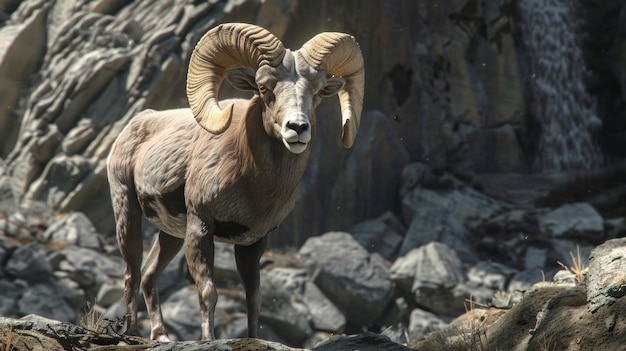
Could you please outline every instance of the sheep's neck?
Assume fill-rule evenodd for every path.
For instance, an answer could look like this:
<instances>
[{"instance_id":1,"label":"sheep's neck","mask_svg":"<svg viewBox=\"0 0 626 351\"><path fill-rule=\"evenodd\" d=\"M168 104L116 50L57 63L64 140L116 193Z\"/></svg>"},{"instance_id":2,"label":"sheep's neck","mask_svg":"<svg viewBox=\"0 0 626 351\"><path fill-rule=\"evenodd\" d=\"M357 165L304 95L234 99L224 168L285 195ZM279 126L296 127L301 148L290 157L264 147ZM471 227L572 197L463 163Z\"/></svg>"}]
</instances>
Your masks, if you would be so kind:
<instances>
[{"instance_id":1,"label":"sheep's neck","mask_svg":"<svg viewBox=\"0 0 626 351\"><path fill-rule=\"evenodd\" d=\"M236 143L237 160L241 174L255 184L253 188L273 198L289 196L293 194L305 170L310 154L311 145L302 154L293 154L286 149L282 142L267 135L263 127L262 121L259 117L261 107L259 102L255 108L260 110L251 112L244 122L239 125L239 129L236 135L238 139Z\"/></svg>"}]
</instances>

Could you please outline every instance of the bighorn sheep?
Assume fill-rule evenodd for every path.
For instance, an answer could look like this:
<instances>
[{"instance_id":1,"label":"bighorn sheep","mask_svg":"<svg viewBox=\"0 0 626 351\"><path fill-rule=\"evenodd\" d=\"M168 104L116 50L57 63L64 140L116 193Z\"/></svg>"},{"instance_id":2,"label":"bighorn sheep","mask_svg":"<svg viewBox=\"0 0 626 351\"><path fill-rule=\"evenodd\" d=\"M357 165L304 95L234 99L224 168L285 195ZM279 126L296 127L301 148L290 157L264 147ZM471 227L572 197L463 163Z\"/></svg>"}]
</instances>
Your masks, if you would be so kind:
<instances>
[{"instance_id":1,"label":"bighorn sheep","mask_svg":"<svg viewBox=\"0 0 626 351\"><path fill-rule=\"evenodd\" d=\"M169 340L162 318L157 289L158 276L184 244L189 271L196 284L200 304L202 339L214 339L214 312L218 296L213 282L214 240L234 244L236 265L244 286L248 311L248 336L257 338L261 299L259 287L259 261L266 244L266 235L278 225L294 207L296 187L306 168L315 131L314 111L321 99L338 93L342 114L342 143L351 148L358 129L364 93L364 61L354 37L343 33L327 32L316 35L296 51L290 51L271 33L260 27L248 24L222 24L207 32L194 49L190 60L187 81L187 92L190 108L161 111L144 111L132 119L114 143L107 162L107 168L120 251L127 265L124 275L124 290L128 311L128 334L137 334L137 294L141 285L151 322L151 339ZM255 95L250 100L236 99L217 102L217 92L227 73L232 84L241 89L253 91ZM161 230L142 266L141 214ZM256 74L251 76L239 68L251 68Z\"/></svg>"}]
</instances>

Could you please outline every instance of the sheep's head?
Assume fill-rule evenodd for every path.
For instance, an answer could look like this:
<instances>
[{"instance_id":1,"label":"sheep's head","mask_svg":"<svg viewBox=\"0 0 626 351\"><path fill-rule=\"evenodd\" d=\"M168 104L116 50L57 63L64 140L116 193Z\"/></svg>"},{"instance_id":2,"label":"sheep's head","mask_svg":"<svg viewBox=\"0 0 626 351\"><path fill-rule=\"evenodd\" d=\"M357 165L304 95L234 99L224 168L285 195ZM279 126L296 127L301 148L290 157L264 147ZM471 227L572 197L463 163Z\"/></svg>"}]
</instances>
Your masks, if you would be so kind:
<instances>
[{"instance_id":1,"label":"sheep's head","mask_svg":"<svg viewBox=\"0 0 626 351\"><path fill-rule=\"evenodd\" d=\"M217 101L217 92L227 72L237 68L251 68L255 76L248 75L243 71L233 71L229 73L229 81L239 88L259 94L265 105L264 116L268 117L263 123L268 134L282 140L286 148L293 153L303 153L311 139L310 116L323 97L339 94L342 112L343 142L344 147L351 147L357 132L362 106L364 86L363 58L357 43L352 36L342 33L320 33L295 52L285 49L277 38L263 28L248 24L223 24L209 31L199 42L191 57L187 83L187 94L192 111L199 124L208 131L215 134L223 133L229 126L232 116L232 105L220 110Z\"/></svg>"}]
</instances>

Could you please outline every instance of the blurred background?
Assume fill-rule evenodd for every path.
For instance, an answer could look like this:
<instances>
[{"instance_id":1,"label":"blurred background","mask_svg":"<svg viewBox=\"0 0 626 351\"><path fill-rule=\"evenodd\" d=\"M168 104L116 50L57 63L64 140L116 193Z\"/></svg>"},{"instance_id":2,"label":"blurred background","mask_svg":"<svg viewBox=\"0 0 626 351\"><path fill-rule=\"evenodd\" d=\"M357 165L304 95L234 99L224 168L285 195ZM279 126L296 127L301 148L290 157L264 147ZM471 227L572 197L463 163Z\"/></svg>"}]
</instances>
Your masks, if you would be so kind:
<instances>
[{"instance_id":1,"label":"blurred background","mask_svg":"<svg viewBox=\"0 0 626 351\"><path fill-rule=\"evenodd\" d=\"M296 49L320 31L340 31L355 35L365 57L366 89L360 131L353 149L342 148L338 99L327 99L317 110L318 133L310 163L299 189L296 209L270 237L271 249L299 247L309 238L333 230L378 234L375 238L363 236L360 242L390 261L431 239L440 240L461 228L455 248L465 263L492 259L522 270L545 264L552 268L579 244L585 252L607 239L625 234L626 201L626 6L623 0L390 0L381 1L329 0L132 1L110 0L0 0L0 216L7 224L19 207L34 218L45 217L34 231L71 212L83 212L104 240L114 244L114 225L105 168L107 152L125 124L141 110L186 107L185 80L188 61L194 45L206 31L222 22L249 22L265 27L279 37L288 48ZM600 225L580 227L578 221L559 233L543 219L566 204L574 204L579 211L554 213L556 223L574 218ZM439 226L443 229L428 240L406 241L409 233ZM221 96L239 94L225 84ZM442 210L435 213L419 212L419 208ZM144 227L147 238L155 231L148 225Z\"/></svg>"}]
</instances>

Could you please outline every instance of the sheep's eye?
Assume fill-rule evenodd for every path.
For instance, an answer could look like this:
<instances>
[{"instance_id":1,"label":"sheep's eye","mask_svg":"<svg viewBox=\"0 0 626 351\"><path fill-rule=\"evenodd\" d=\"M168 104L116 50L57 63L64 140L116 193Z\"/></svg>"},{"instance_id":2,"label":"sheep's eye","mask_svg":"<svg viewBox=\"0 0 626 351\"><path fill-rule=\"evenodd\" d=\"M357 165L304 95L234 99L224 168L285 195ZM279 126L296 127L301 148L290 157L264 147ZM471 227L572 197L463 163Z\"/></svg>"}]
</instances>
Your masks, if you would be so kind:
<instances>
[{"instance_id":1,"label":"sheep's eye","mask_svg":"<svg viewBox=\"0 0 626 351\"><path fill-rule=\"evenodd\" d=\"M267 87L263 85L260 85L259 87L259 91L261 94L265 94L267 91Z\"/></svg>"},{"instance_id":2,"label":"sheep's eye","mask_svg":"<svg viewBox=\"0 0 626 351\"><path fill-rule=\"evenodd\" d=\"M321 91L320 89L317 93L318 96L323 97L324 93L324 92L323 88Z\"/></svg>"}]
</instances>

